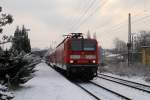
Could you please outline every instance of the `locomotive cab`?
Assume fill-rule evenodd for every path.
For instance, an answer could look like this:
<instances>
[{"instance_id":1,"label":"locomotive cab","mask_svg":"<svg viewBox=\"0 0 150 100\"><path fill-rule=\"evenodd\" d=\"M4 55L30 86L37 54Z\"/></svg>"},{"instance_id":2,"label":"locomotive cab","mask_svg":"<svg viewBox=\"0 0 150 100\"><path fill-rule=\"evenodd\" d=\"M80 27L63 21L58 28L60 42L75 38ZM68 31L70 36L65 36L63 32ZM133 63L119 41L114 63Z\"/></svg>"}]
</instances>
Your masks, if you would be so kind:
<instances>
[{"instance_id":1,"label":"locomotive cab","mask_svg":"<svg viewBox=\"0 0 150 100\"><path fill-rule=\"evenodd\" d=\"M55 52L50 53L50 60L51 64L60 69L65 71L69 77L72 76L78 77L83 79L83 78L87 80L93 79L93 77L97 76L98 62L99 62L98 59L99 54L97 53L99 52L98 48L98 44L96 40L97 39L92 39L84 38L82 35L82 33L71 33L71 35L67 35L67 37L58 45L54 51Z\"/></svg>"},{"instance_id":2,"label":"locomotive cab","mask_svg":"<svg viewBox=\"0 0 150 100\"><path fill-rule=\"evenodd\" d=\"M92 79L93 77L97 76L98 62L98 50L97 41L94 39L85 39L82 37L76 37L74 38L70 38L68 44L68 55L67 59L68 57L67 64L68 62L67 68L69 75L71 72L71 76L73 74L75 74L75 76L79 76L79 77L83 76L85 78L86 75L86 78Z\"/></svg>"}]
</instances>

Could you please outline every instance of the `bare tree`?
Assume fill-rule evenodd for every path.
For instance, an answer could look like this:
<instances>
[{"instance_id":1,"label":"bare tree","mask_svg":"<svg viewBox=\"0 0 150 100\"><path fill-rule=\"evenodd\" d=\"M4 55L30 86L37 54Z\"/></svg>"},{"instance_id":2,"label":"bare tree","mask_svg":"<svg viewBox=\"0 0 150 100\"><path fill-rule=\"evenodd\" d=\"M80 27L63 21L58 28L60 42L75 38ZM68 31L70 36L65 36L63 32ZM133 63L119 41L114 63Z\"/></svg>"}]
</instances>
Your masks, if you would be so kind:
<instances>
[{"instance_id":1,"label":"bare tree","mask_svg":"<svg viewBox=\"0 0 150 100\"><path fill-rule=\"evenodd\" d=\"M140 31L138 35L136 37L134 42L135 46L135 48L137 51L141 51L141 47L144 46L150 46L150 32L146 31Z\"/></svg>"},{"instance_id":2,"label":"bare tree","mask_svg":"<svg viewBox=\"0 0 150 100\"><path fill-rule=\"evenodd\" d=\"M115 38L114 41L115 48L115 52L121 54L121 53L125 53L127 51L127 47L125 42L117 38Z\"/></svg>"}]
</instances>

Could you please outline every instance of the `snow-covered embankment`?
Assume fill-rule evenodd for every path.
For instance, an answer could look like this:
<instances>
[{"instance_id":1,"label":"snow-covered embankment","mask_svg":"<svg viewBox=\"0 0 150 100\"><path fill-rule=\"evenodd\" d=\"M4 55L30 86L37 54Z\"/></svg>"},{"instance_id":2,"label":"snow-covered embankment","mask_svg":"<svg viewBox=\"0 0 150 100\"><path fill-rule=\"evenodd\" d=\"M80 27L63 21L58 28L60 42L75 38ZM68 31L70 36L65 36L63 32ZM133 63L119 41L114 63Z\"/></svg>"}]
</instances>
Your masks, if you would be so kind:
<instances>
[{"instance_id":1,"label":"snow-covered embankment","mask_svg":"<svg viewBox=\"0 0 150 100\"><path fill-rule=\"evenodd\" d=\"M36 68L38 70L35 74L35 77L22 86L22 88L16 91L15 92L15 96L14 100L93 100L93 98L87 94L82 90L70 82L58 73L44 63L41 63L37 65Z\"/></svg>"}]
</instances>

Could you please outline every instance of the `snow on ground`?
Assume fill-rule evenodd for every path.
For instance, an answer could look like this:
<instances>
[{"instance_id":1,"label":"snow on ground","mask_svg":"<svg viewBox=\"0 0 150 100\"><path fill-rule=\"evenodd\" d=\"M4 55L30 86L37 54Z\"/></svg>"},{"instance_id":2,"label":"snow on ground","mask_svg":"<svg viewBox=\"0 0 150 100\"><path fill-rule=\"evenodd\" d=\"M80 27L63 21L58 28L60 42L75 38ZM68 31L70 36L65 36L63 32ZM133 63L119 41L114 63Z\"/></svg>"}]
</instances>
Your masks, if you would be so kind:
<instances>
[{"instance_id":1,"label":"snow on ground","mask_svg":"<svg viewBox=\"0 0 150 100\"><path fill-rule=\"evenodd\" d=\"M94 100L93 97L90 96L82 90L70 82L58 73L44 63L40 63L40 64L36 66L37 71L38 70L35 74L36 76L21 87L19 90L15 91L15 98L12 100Z\"/></svg>"},{"instance_id":2,"label":"snow on ground","mask_svg":"<svg viewBox=\"0 0 150 100\"><path fill-rule=\"evenodd\" d=\"M92 84L85 83L80 85L83 85L81 86L87 89L89 91L93 93L95 94L93 95L95 95L101 99L102 100L122 100L122 98L117 96L114 94L102 88L100 88Z\"/></svg>"},{"instance_id":3,"label":"snow on ground","mask_svg":"<svg viewBox=\"0 0 150 100\"><path fill-rule=\"evenodd\" d=\"M109 73L101 73L103 74L115 77L127 80L139 83L143 84L148 85L150 86L150 83L146 82L144 79L144 77L132 76L134 77L121 76Z\"/></svg>"},{"instance_id":4,"label":"snow on ground","mask_svg":"<svg viewBox=\"0 0 150 100\"><path fill-rule=\"evenodd\" d=\"M127 86L112 82L110 82L110 81L99 78L98 78L95 80L92 81L95 82L100 85L104 87L108 87L107 88L112 90L116 92L132 99L133 100L150 100L150 94L146 92L141 91L136 89L131 88Z\"/></svg>"}]
</instances>

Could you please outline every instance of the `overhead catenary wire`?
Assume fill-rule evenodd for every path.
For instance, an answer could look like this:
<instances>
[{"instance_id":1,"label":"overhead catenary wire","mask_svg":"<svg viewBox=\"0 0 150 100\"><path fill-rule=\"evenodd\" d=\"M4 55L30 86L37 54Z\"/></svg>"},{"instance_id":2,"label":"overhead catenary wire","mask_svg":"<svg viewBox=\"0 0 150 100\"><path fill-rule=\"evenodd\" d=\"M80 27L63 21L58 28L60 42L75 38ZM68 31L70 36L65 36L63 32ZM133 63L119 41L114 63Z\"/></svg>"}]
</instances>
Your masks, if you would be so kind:
<instances>
[{"instance_id":1,"label":"overhead catenary wire","mask_svg":"<svg viewBox=\"0 0 150 100\"><path fill-rule=\"evenodd\" d=\"M86 15L88 16L84 15L81 15L79 21L76 21L77 24L73 25L75 24L72 24L73 28L70 30L76 30L76 31L80 29L84 23L86 23L88 19L92 17L97 11L98 10L99 11L98 7L99 8L98 6L94 11L90 13L90 14L89 13L88 9L87 11L86 9L87 14L89 14L89 15ZM126 20L116 25L112 26L112 30L115 31L119 30L128 23L123 24L125 21L126 23ZM148 16L146 16L143 18L138 19L135 21L134 19L132 22L133 24L142 20L146 18L149 18L149 14ZM141 13L136 13L138 14L134 15L135 17L141 14L142 13L144 13L142 12L139 12ZM143 10L145 11L143 12L147 12L150 10ZM83 20L82 16L85 16L84 18ZM90 9L90 11L93 10L93 9ZM91 4L93 5L95 3ZM102 26L105 27L105 26L106 25ZM91 1L93 2L95 1ZM90 7L92 8L92 6ZM108 31L108 28L107 29Z\"/></svg>"},{"instance_id":2,"label":"overhead catenary wire","mask_svg":"<svg viewBox=\"0 0 150 100\"><path fill-rule=\"evenodd\" d=\"M103 32L107 33L106 32L110 32L110 31L113 32L111 31L116 32L120 30L121 29L125 27L122 27L128 24L126 23L118 25L116 27L112 27L109 31L106 31L109 29L107 27L107 30L106 29L102 31L101 32L105 33ZM141 21L146 19L149 18L150 18L150 15L145 15L147 16L144 16L140 18L134 20L133 18L132 22L131 20L132 24L134 24Z\"/></svg>"},{"instance_id":3,"label":"overhead catenary wire","mask_svg":"<svg viewBox=\"0 0 150 100\"><path fill-rule=\"evenodd\" d=\"M83 20L81 19L84 19L93 6L97 0L92 0L94 1L90 2L88 7L87 7L83 13L76 22L72 24L72 26L70 30L73 30L76 26L77 28L78 24Z\"/></svg>"},{"instance_id":4,"label":"overhead catenary wire","mask_svg":"<svg viewBox=\"0 0 150 100\"><path fill-rule=\"evenodd\" d=\"M81 17L87 8L87 5L90 5L91 1L90 3L91 0L88 0L84 6L84 7L82 5L82 7L81 9L81 6L80 7L81 10L77 11L81 13L80 16L75 15L73 16L77 16L74 18L72 18L70 22L71 22L68 30L70 31L73 27L73 26L76 22L77 18L76 17L80 17L81 19ZM82 9L82 8L86 8L84 9Z\"/></svg>"},{"instance_id":5,"label":"overhead catenary wire","mask_svg":"<svg viewBox=\"0 0 150 100\"><path fill-rule=\"evenodd\" d=\"M115 30L119 29L127 24L127 19L117 24L110 27L111 28L115 28ZM150 10L150 9L147 9L147 10L143 12L143 11L136 14L131 17L135 17L136 17L142 14L143 13L149 12ZM101 29L107 27L108 30L108 25L107 24L105 25L96 27L96 29ZM132 20L134 21L135 18Z\"/></svg>"},{"instance_id":6,"label":"overhead catenary wire","mask_svg":"<svg viewBox=\"0 0 150 100\"><path fill-rule=\"evenodd\" d=\"M127 19L123 21L118 24L112 26L111 28L115 31L116 29L116 31L120 30L123 26L127 25L126 21L127 23ZM150 10L150 9L144 9L143 11L139 12L132 16L133 17L137 17L143 13L148 13ZM104 25L102 27L102 25L95 28L99 30L103 28L105 32L107 30L108 30L108 24ZM132 22L133 24L137 22L134 22L133 22L135 18L134 18ZM138 23L140 21L137 20ZM106 30L105 28L106 26L107 28ZM146 19L148 16L146 17L145 15ZM142 20L144 19L143 17ZM144 2L144 4L145 4L145 3ZM145 7L145 6L144 5L144 7Z\"/></svg>"},{"instance_id":7,"label":"overhead catenary wire","mask_svg":"<svg viewBox=\"0 0 150 100\"><path fill-rule=\"evenodd\" d=\"M95 13L101 9L102 9L102 8L108 1L109 0L105 0L92 12L81 22L80 23L76 29L76 30L80 30L78 29L82 27L81 26L87 22Z\"/></svg>"}]
</instances>

